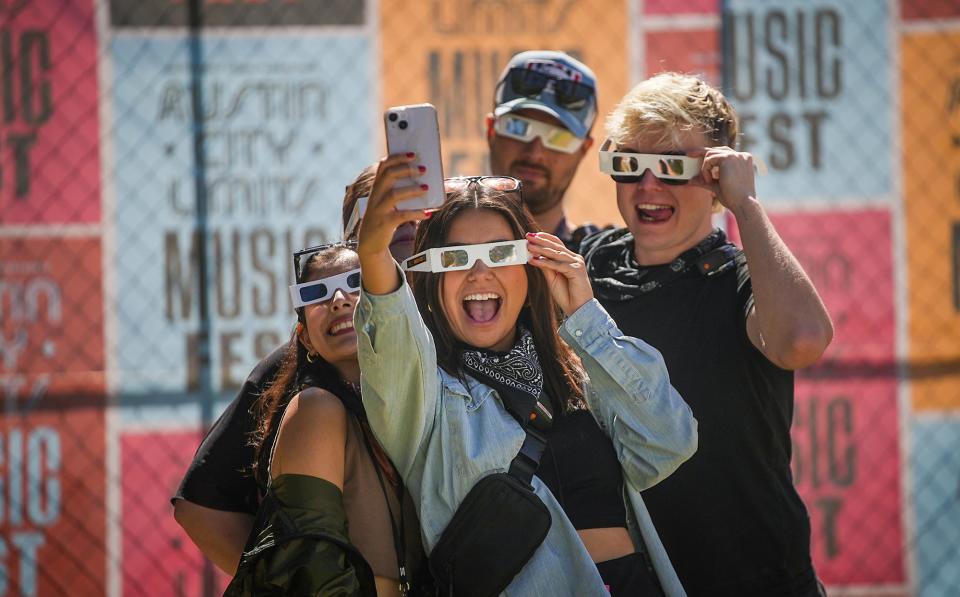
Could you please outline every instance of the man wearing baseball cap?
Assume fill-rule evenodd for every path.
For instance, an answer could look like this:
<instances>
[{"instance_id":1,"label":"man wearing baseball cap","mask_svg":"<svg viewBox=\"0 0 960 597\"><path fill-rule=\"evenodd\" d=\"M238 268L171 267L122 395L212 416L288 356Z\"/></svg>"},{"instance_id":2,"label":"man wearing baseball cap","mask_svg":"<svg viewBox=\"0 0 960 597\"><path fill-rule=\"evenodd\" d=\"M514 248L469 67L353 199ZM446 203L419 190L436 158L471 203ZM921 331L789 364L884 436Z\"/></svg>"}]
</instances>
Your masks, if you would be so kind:
<instances>
[{"instance_id":1,"label":"man wearing baseball cap","mask_svg":"<svg viewBox=\"0 0 960 597\"><path fill-rule=\"evenodd\" d=\"M538 50L519 53L511 59L502 73L496 87L494 112L487 115L487 136L490 149L490 161L493 174L514 176L523 182L523 200L541 228L556 235L569 245L574 246L585 236L598 229L590 224L573 230L566 219L563 200L566 191L581 161L593 142L590 132L597 114L596 81L593 71L581 62L563 52Z\"/></svg>"}]
</instances>

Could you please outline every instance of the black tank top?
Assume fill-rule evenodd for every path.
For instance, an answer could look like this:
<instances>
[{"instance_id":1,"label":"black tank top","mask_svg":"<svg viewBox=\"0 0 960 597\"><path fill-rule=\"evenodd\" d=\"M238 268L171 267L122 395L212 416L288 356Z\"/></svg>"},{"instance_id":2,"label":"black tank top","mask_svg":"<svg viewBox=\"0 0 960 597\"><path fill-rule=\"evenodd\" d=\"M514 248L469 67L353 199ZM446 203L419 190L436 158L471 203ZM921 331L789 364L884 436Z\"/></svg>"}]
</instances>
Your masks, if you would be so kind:
<instances>
[{"instance_id":1,"label":"black tank top","mask_svg":"<svg viewBox=\"0 0 960 597\"><path fill-rule=\"evenodd\" d=\"M550 431L547 447L542 457L537 474L557 499L575 529L580 530L599 528L626 528L626 507L624 502L622 470L611 440L600 428L589 411L582 410L558 417ZM644 553L636 552L626 556L597 564L598 571L612 596L658 597L663 595L649 561Z\"/></svg>"},{"instance_id":2,"label":"black tank top","mask_svg":"<svg viewBox=\"0 0 960 597\"><path fill-rule=\"evenodd\" d=\"M623 486L622 471L611 441L599 427L590 412L581 410L558 417L550 431L547 446L541 460L537 475L547 486L557 499L575 529L580 530L597 528L626 527L626 512L623 497Z\"/></svg>"}]
</instances>

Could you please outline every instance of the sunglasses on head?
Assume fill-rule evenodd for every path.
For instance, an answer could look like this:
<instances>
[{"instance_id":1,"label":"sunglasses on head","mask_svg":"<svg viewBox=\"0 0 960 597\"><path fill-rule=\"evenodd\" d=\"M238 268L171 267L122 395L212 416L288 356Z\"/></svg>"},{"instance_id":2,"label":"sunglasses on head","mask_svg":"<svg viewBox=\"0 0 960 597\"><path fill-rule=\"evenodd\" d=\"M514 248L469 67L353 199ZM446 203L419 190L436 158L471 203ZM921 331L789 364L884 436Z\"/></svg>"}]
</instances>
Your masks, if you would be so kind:
<instances>
[{"instance_id":1,"label":"sunglasses on head","mask_svg":"<svg viewBox=\"0 0 960 597\"><path fill-rule=\"evenodd\" d=\"M585 106L594 93L593 87L578 81L567 79L559 79L542 72L527 68L514 67L510 69L507 78L511 87L515 93L530 98L537 98L548 86L552 87L557 104L568 109L577 110Z\"/></svg>"},{"instance_id":2,"label":"sunglasses on head","mask_svg":"<svg viewBox=\"0 0 960 597\"><path fill-rule=\"evenodd\" d=\"M639 183L646 170L650 170L657 179L668 185L684 185L700 173L702 158L694 158L683 155L655 154L609 151L612 142L609 138L603 145L599 153L600 171L609 174L614 181L620 183Z\"/></svg>"},{"instance_id":3,"label":"sunglasses on head","mask_svg":"<svg viewBox=\"0 0 960 597\"><path fill-rule=\"evenodd\" d=\"M474 184L502 192L508 192L519 191L521 188L521 183L518 179L507 176L458 176L444 179L444 189L446 193L461 192L467 189Z\"/></svg>"},{"instance_id":4,"label":"sunglasses on head","mask_svg":"<svg viewBox=\"0 0 960 597\"><path fill-rule=\"evenodd\" d=\"M506 114L496 118L494 126L494 130L498 135L528 143L538 136L545 148L564 153L572 153L578 150L582 145L584 140L575 136L572 132L565 128L512 114Z\"/></svg>"},{"instance_id":5,"label":"sunglasses on head","mask_svg":"<svg viewBox=\"0 0 960 597\"><path fill-rule=\"evenodd\" d=\"M527 240L519 240L445 247L429 249L413 256L404 261L403 267L405 271L428 272L437 273L470 269L478 259L491 268L525 264L528 260Z\"/></svg>"},{"instance_id":6,"label":"sunglasses on head","mask_svg":"<svg viewBox=\"0 0 960 597\"><path fill-rule=\"evenodd\" d=\"M299 308L325 301L331 298L338 289L346 293L354 293L359 291L361 286L361 271L359 268L332 276L308 282L291 285L289 289L294 308Z\"/></svg>"}]
</instances>

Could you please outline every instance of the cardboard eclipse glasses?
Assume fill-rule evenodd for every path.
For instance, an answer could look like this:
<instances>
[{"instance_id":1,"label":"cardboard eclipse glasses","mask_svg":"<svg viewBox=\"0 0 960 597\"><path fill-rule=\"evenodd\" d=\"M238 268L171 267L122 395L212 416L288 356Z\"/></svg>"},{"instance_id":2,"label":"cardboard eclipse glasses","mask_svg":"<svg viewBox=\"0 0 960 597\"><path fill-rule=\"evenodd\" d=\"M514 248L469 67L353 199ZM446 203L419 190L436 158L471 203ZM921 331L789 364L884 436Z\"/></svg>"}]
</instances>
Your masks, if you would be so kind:
<instances>
[{"instance_id":1,"label":"cardboard eclipse glasses","mask_svg":"<svg viewBox=\"0 0 960 597\"><path fill-rule=\"evenodd\" d=\"M612 142L609 138L604 143L599 152L600 171L610 174L614 181L621 183L634 183L639 182L646 170L650 170L656 178L667 184L676 185L683 185L700 173L703 158L694 158L683 155L653 154L609 151Z\"/></svg>"},{"instance_id":2,"label":"cardboard eclipse glasses","mask_svg":"<svg viewBox=\"0 0 960 597\"><path fill-rule=\"evenodd\" d=\"M470 269L478 259L491 268L525 264L529 259L526 239L496 242L489 243L432 248L412 256L405 260L402 266L404 271L427 272L438 273Z\"/></svg>"},{"instance_id":3,"label":"cardboard eclipse glasses","mask_svg":"<svg viewBox=\"0 0 960 597\"><path fill-rule=\"evenodd\" d=\"M357 268L337 275L299 284L294 284L289 286L290 295L294 308L299 308L325 301L331 298L338 289L346 293L354 293L359 291L361 286L361 270Z\"/></svg>"}]
</instances>

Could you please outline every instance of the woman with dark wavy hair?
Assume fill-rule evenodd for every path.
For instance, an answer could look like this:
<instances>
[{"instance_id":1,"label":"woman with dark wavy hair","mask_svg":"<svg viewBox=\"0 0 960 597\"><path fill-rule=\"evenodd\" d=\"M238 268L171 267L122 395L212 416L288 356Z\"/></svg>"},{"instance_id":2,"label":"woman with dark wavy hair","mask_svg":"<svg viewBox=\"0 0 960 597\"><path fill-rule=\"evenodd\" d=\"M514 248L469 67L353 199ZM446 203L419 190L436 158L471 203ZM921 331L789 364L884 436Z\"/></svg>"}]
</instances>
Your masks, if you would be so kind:
<instances>
[{"instance_id":1,"label":"woman with dark wavy hair","mask_svg":"<svg viewBox=\"0 0 960 597\"><path fill-rule=\"evenodd\" d=\"M519 181L508 177L449 178L447 202L436 212L403 211L400 202L423 194L424 188L396 185L418 171L412 157L397 155L382 160L359 235L363 285L356 314L364 403L371 426L408 485L418 509L432 568L454 594L475 594L455 571L489 554L474 552L450 559L471 509L484 507L467 496L493 476L540 464L529 484L551 516L542 542L520 560L520 569L489 585L505 595L633 595L684 594L638 494L674 471L696 449L696 423L688 407L671 386L661 355L643 341L623 335L594 298L581 257L569 251L557 237L538 231L521 201ZM413 280L409 286L387 248L397 226L427 218L419 224L413 255L402 263ZM547 440L544 454L523 461L532 437ZM495 560L512 552L514 540L484 548ZM505 510L485 517L479 526L495 528L512 513ZM523 539L533 530L522 523L499 536ZM466 537L461 546L466 553L474 544ZM482 570L473 579L485 583ZM480 529L486 538L499 535Z\"/></svg>"}]
</instances>

